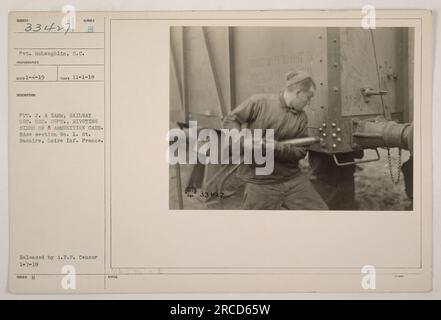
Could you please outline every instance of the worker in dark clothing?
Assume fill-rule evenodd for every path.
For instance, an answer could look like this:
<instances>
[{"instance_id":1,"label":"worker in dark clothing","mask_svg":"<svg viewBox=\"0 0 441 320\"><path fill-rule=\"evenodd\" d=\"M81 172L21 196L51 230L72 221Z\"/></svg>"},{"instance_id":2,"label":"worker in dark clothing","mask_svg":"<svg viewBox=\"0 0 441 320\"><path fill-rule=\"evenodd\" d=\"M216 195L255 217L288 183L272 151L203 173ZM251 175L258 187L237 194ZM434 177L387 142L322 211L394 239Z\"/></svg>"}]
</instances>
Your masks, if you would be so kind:
<instances>
[{"instance_id":1,"label":"worker in dark clothing","mask_svg":"<svg viewBox=\"0 0 441 320\"><path fill-rule=\"evenodd\" d=\"M355 184L354 180L355 164L341 166L337 166L332 156L324 153L309 151L308 158L311 169L311 180L317 191L328 206L330 210L359 210L358 206L355 200ZM363 157L364 152L362 150L353 152L336 154L337 159L339 163L350 162Z\"/></svg>"},{"instance_id":2,"label":"worker in dark clothing","mask_svg":"<svg viewBox=\"0 0 441 320\"><path fill-rule=\"evenodd\" d=\"M257 175L252 165L242 165L238 171L238 176L246 182L243 206L244 209L258 209L275 210L283 208L290 210L327 210L327 206L316 191L306 175L300 171L298 164L300 159L304 158L307 152L305 148L287 144L283 145L280 141L307 136L307 116L303 110L305 106L309 104L315 90L315 85L310 75L301 71L287 73L286 86L279 94L262 94L254 95L241 104L224 118L224 128L240 130L245 125L250 129L273 129L275 142L274 147L274 169L271 175Z\"/></svg>"}]
</instances>

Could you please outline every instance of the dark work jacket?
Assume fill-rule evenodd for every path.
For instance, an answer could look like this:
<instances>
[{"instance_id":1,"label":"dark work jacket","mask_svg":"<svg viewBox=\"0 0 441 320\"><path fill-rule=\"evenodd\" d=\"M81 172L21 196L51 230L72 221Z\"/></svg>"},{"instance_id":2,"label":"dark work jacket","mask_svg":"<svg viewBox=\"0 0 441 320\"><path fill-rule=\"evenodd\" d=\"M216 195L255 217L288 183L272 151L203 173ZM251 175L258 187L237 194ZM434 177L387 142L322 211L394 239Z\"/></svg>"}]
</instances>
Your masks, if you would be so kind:
<instances>
[{"instance_id":1,"label":"dark work jacket","mask_svg":"<svg viewBox=\"0 0 441 320\"><path fill-rule=\"evenodd\" d=\"M245 124L250 129L274 129L274 140L279 141L303 137L307 137L307 117L304 111L299 112L287 106L284 100L282 93L277 94L260 94L254 95L242 103L226 116L223 123L223 127L227 129L241 129ZM247 182L258 183L272 183L286 181L290 179L299 173L298 161L306 156L306 150L301 147L288 147L290 148L276 149L274 153L275 158L274 169L272 175L255 175L255 166L251 165L242 165L238 171L238 176Z\"/></svg>"}]
</instances>

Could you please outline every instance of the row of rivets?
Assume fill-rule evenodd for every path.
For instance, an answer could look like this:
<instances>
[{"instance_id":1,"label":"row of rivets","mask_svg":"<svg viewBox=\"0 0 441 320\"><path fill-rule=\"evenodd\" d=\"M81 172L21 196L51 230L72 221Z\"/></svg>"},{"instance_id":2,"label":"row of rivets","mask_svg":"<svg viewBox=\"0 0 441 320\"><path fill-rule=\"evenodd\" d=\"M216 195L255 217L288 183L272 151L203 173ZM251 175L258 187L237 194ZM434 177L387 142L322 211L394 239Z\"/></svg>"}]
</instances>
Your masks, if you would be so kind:
<instances>
[{"instance_id":1,"label":"row of rivets","mask_svg":"<svg viewBox=\"0 0 441 320\"><path fill-rule=\"evenodd\" d=\"M339 88L337 87L333 87L333 91L337 93L339 92ZM336 69L338 67L338 63L336 62L335 61L333 65ZM331 125L334 129L337 125L336 123L332 123ZM332 133L332 137L335 138L337 137L337 135L336 133ZM338 146L335 144L336 143L332 144L332 148L336 148ZM334 43L337 43L337 39L335 37L333 40ZM341 131L340 128L336 128L337 132L339 132ZM342 139L338 137L337 140L338 141L340 142L341 140ZM324 123L323 127L326 127Z\"/></svg>"},{"instance_id":2,"label":"row of rivets","mask_svg":"<svg viewBox=\"0 0 441 320\"><path fill-rule=\"evenodd\" d=\"M326 123L322 123L322 127L321 127L318 129L322 136L323 137L327 137L327 136L326 132L323 132L327 125ZM337 133L333 132L332 135L333 138L336 138L337 142L342 142L342 138L338 137ZM337 132L341 132L341 128L337 127L337 124L333 122L331 125ZM323 138L320 138L321 147L324 148L326 148L326 143L325 143ZM337 148L337 144L333 143L332 146L332 148Z\"/></svg>"}]
</instances>

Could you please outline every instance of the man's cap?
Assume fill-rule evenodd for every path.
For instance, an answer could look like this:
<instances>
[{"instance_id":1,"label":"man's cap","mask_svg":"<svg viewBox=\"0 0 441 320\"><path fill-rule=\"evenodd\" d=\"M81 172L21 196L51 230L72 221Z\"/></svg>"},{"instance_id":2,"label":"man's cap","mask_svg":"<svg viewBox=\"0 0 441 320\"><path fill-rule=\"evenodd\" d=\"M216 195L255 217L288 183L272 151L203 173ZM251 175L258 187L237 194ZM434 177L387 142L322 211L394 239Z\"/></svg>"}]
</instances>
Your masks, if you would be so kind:
<instances>
[{"instance_id":1,"label":"man's cap","mask_svg":"<svg viewBox=\"0 0 441 320\"><path fill-rule=\"evenodd\" d=\"M288 87L292 85L300 82L308 78L312 78L309 74L303 71L291 71L287 73L286 74L286 87Z\"/></svg>"}]
</instances>

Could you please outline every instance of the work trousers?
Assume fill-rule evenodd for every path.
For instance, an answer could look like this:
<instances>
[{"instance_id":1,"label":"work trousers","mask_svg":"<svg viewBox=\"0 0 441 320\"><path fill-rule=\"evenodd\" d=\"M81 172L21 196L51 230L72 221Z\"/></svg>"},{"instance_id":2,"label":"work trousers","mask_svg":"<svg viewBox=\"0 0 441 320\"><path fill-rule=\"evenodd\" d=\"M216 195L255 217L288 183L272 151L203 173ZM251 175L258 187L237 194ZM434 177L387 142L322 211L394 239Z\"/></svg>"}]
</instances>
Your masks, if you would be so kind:
<instances>
[{"instance_id":1,"label":"work trousers","mask_svg":"<svg viewBox=\"0 0 441 320\"><path fill-rule=\"evenodd\" d=\"M278 210L282 209L293 210L328 210L327 206L304 173L299 172L299 173L287 181L268 184L263 184L248 182L245 187L243 209L247 210Z\"/></svg>"}]
</instances>

